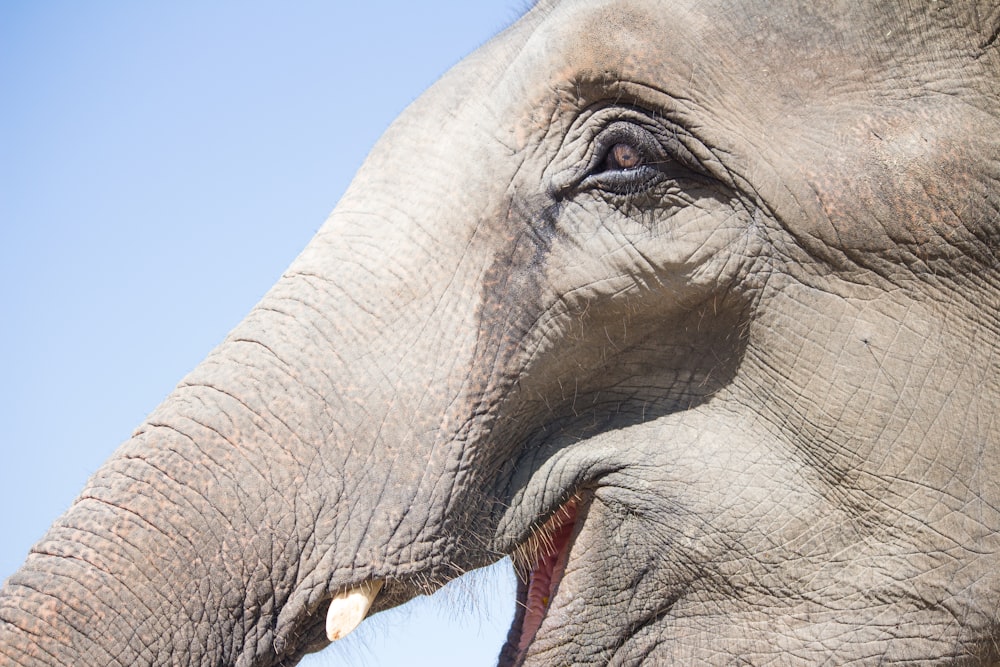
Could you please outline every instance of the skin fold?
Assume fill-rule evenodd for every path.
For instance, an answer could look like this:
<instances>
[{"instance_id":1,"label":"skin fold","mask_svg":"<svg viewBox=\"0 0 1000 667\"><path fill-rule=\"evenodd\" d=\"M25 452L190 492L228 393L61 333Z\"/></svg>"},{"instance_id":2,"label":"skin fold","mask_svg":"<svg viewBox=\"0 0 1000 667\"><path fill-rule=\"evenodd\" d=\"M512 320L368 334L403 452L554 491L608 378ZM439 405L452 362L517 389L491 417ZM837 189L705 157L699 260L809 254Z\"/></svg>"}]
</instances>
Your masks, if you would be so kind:
<instances>
[{"instance_id":1,"label":"skin fold","mask_svg":"<svg viewBox=\"0 0 1000 667\"><path fill-rule=\"evenodd\" d=\"M1000 10L989 3L789 3L626 0L543 1L441 79L390 127L327 222L264 299L104 464L0 592L0 665L290 665L326 645L325 614L333 597L381 581L369 614L388 609L513 553L524 575L545 554L544 612L527 638L515 622L501 665L822 664L990 665L1000 662L1000 138Z\"/></svg>"}]
</instances>

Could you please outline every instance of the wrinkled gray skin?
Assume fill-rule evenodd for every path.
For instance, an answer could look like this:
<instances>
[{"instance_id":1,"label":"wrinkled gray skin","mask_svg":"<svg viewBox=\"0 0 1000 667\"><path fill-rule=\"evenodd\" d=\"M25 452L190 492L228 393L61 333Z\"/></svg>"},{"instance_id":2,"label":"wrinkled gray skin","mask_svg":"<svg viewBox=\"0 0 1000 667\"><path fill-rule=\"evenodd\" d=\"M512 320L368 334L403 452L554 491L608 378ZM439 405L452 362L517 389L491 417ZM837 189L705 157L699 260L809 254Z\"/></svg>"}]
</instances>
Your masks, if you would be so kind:
<instances>
[{"instance_id":1,"label":"wrinkled gray skin","mask_svg":"<svg viewBox=\"0 0 1000 667\"><path fill-rule=\"evenodd\" d=\"M1000 13L992 3L809 4L581 0L543 3L448 74L390 128L325 226L261 303L105 464L5 586L0 603L0 664L285 665L324 645L323 616L330 596L373 578L388 580L372 611L387 609L508 554L575 492L585 499L564 577L523 664L988 664L1000 661L1000 291Z\"/></svg>"}]
</instances>

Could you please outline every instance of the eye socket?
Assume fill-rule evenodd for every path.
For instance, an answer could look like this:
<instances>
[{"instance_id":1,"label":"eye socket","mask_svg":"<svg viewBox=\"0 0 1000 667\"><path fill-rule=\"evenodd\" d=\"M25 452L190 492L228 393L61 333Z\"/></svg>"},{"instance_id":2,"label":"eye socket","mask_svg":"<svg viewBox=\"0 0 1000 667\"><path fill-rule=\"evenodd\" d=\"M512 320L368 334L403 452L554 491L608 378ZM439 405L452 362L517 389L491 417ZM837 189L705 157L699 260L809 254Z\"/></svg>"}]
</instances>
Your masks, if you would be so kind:
<instances>
[{"instance_id":1,"label":"eye socket","mask_svg":"<svg viewBox=\"0 0 1000 667\"><path fill-rule=\"evenodd\" d=\"M635 122L618 121L608 126L595 137L593 155L580 184L584 189L598 189L617 194L634 194L647 189L662 179L661 167L668 159L661 145L650 131Z\"/></svg>"},{"instance_id":2,"label":"eye socket","mask_svg":"<svg viewBox=\"0 0 1000 667\"><path fill-rule=\"evenodd\" d=\"M599 125L590 137L586 161L576 169L565 172L565 179L559 178L552 183L552 193L557 196L564 196L574 192L599 191L613 195L629 197L647 192L662 182L685 183L692 181L702 182L712 179L687 146L687 140L694 141L686 131L660 118L650 118L648 114L629 109L616 108L611 110L618 118Z\"/></svg>"}]
</instances>

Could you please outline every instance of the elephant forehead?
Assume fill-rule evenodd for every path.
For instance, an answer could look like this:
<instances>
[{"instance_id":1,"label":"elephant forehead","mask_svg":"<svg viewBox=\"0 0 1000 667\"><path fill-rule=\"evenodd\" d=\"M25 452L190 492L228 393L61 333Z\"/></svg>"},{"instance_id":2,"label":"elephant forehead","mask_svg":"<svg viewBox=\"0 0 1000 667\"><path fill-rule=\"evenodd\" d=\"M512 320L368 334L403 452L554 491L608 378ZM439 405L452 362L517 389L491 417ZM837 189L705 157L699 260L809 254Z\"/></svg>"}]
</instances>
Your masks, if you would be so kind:
<instances>
[{"instance_id":1,"label":"elephant forehead","mask_svg":"<svg viewBox=\"0 0 1000 667\"><path fill-rule=\"evenodd\" d=\"M790 164L784 157L804 146L813 152L804 160L825 172L824 158L837 153L837 142L871 103L874 75L864 73L871 58L861 53L865 41L852 31L851 18L843 13L819 16L806 9L757 7L751 2L723 4L685 1L621 0L540 5L515 29L510 61L492 90L488 103L513 135L511 143L520 153L552 155L581 112L596 105L612 103L634 105L681 122L725 164L725 171L756 187L760 179L774 179L776 188L787 189L789 179L803 180L797 164Z\"/></svg>"},{"instance_id":2,"label":"elephant forehead","mask_svg":"<svg viewBox=\"0 0 1000 667\"><path fill-rule=\"evenodd\" d=\"M603 0L599 2L566 2L553 6L542 4L524 19L529 34L507 68L493 98L510 112L523 113L526 104L533 112L525 127L546 130L552 122L551 109L568 101L585 105L593 94L613 94L620 82L633 82L664 93L676 101L722 114L727 110L766 124L784 116L783 108L813 99L828 101L832 81L845 82L837 92L842 95L849 82L859 80L862 63L858 36L849 31L852 16L817 16L808 11L740 3L717 3L651 0Z\"/></svg>"},{"instance_id":3,"label":"elephant forehead","mask_svg":"<svg viewBox=\"0 0 1000 667\"><path fill-rule=\"evenodd\" d=\"M634 104L684 122L756 201L812 251L854 254L853 261L866 264L865 255L892 253L903 243L923 258L950 251L986 233L982 227L991 215L987 181L999 154L995 96L983 95L990 55L975 59L976 29L962 23L955 7L948 16L884 4L873 6L834 2L793 6L782 3L639 0L541 3L525 19L516 48L490 99L498 117L506 119L517 150L552 155L582 109L606 102ZM943 187L942 178L957 187Z\"/></svg>"},{"instance_id":4,"label":"elephant forehead","mask_svg":"<svg viewBox=\"0 0 1000 667\"><path fill-rule=\"evenodd\" d=\"M814 85L831 77L840 82L856 79L856 73L865 72L863 87L894 87L889 81L904 71L915 79L969 84L969 74L985 72L997 66L995 43L1000 11L991 3L966 2L931 8L925 5L904 2L858 3L836 0L820 3L776 3L765 0L573 0L541 2L523 20L532 35L517 55L540 80L538 65L560 59L574 69L625 75L632 73L639 79L671 72L681 82L684 75L723 75L726 90L743 81L749 90L762 85L795 99L814 91L828 97L831 87ZM706 83L698 77L685 82L702 90ZM986 82L986 93L995 93L992 79Z\"/></svg>"}]
</instances>

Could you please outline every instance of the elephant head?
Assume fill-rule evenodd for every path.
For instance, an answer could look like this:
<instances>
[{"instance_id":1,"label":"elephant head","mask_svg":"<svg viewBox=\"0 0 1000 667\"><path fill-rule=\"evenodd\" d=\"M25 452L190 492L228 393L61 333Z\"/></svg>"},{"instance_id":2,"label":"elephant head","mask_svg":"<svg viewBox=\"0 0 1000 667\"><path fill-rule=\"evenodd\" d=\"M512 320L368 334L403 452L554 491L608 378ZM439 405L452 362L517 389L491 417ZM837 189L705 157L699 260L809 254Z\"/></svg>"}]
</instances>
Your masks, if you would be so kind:
<instances>
[{"instance_id":1,"label":"elephant head","mask_svg":"<svg viewBox=\"0 0 1000 667\"><path fill-rule=\"evenodd\" d=\"M500 665L992 663L1000 659L1000 264L1000 12L991 3L775 3L632 0L545 0L446 75L390 127L327 222L264 299L103 465L0 592L0 664L288 666L375 614L510 554L519 575L518 607Z\"/></svg>"}]
</instances>

